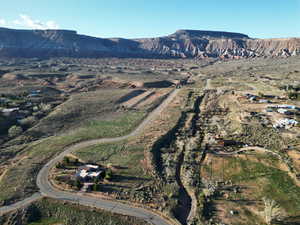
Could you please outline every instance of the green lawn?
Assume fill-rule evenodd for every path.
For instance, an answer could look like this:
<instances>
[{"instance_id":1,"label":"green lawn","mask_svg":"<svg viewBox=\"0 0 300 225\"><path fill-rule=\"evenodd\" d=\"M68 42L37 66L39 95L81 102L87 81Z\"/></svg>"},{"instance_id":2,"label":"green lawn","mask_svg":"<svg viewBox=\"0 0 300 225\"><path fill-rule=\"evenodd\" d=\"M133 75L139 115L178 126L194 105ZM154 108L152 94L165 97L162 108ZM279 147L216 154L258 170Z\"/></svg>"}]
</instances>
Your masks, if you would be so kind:
<instances>
[{"instance_id":1,"label":"green lawn","mask_svg":"<svg viewBox=\"0 0 300 225\"><path fill-rule=\"evenodd\" d=\"M74 134L64 137L68 139L70 138L79 141L103 137L113 137L122 136L128 133L134 129L142 120L147 114L145 111L128 111L119 116L114 120L92 120L87 122L83 127L78 129Z\"/></svg>"}]
</instances>

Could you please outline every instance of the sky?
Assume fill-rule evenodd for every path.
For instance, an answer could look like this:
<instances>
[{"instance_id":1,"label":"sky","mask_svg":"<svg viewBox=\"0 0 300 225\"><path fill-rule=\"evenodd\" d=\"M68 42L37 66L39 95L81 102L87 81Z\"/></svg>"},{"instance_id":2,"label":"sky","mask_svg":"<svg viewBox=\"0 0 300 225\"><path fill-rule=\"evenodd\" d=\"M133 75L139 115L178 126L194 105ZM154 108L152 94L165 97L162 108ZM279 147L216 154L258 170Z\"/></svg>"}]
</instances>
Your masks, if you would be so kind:
<instances>
[{"instance_id":1,"label":"sky","mask_svg":"<svg viewBox=\"0 0 300 225\"><path fill-rule=\"evenodd\" d=\"M13 0L3 1L0 5L1 12L0 15L0 27L4 27L20 29L63 29L76 30L78 33L98 37L117 37L130 38L153 37L169 35L180 29L212 30L244 33L254 38L261 38L300 37L300 0Z\"/></svg>"}]
</instances>

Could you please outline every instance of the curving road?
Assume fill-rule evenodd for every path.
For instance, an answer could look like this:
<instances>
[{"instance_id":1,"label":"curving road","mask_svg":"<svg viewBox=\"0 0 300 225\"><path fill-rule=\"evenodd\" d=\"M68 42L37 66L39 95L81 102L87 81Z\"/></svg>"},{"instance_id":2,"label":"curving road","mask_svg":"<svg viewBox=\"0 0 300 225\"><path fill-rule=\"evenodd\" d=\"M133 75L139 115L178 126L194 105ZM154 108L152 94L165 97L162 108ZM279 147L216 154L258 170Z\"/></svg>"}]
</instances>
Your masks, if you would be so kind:
<instances>
[{"instance_id":1,"label":"curving road","mask_svg":"<svg viewBox=\"0 0 300 225\"><path fill-rule=\"evenodd\" d=\"M31 203L44 196L60 200L78 203L78 204L106 210L115 213L137 217L155 225L166 225L177 224L177 221L172 221L143 208L139 208L129 205L110 200L105 200L82 195L75 193L67 192L55 189L50 183L48 179L50 169L58 162L62 160L65 156L74 151L93 145L105 143L118 142L140 134L147 124L151 122L154 118L162 112L175 97L181 89L175 89L170 94L161 104L148 115L138 127L129 134L124 136L112 138L104 138L86 141L75 144L68 147L61 153L47 163L40 171L37 177L37 185L40 189L40 193L37 193L32 196L12 205L3 207L0 208L0 215L18 209Z\"/></svg>"}]
</instances>

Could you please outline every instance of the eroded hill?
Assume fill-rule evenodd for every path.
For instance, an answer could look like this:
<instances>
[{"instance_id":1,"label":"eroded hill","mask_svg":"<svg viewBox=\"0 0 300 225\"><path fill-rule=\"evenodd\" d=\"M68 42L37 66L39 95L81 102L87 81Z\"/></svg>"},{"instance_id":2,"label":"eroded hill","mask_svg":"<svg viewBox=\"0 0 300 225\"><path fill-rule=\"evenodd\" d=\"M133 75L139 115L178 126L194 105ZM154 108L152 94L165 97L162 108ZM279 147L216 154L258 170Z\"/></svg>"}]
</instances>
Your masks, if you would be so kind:
<instances>
[{"instance_id":1,"label":"eroded hill","mask_svg":"<svg viewBox=\"0 0 300 225\"><path fill-rule=\"evenodd\" d=\"M0 57L54 57L58 56L81 57L133 57L156 58L205 58L209 57L218 58L232 58L236 59L240 58L265 57L282 56L286 57L300 54L300 38L272 39L253 39L244 34L227 32L191 30L179 30L172 34L167 36L154 38L133 39L113 38L108 39L92 37L78 34L76 31L64 30L16 30L4 28L0 28Z\"/></svg>"}]
</instances>

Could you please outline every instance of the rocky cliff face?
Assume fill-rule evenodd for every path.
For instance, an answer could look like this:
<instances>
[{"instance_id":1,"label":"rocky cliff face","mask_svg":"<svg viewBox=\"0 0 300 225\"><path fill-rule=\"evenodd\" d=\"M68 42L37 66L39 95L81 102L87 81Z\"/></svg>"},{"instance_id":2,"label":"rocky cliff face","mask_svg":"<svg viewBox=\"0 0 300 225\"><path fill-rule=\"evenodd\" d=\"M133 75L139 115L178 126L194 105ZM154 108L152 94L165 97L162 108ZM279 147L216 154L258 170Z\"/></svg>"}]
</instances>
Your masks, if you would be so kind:
<instances>
[{"instance_id":1,"label":"rocky cliff face","mask_svg":"<svg viewBox=\"0 0 300 225\"><path fill-rule=\"evenodd\" d=\"M276 56L291 56L300 54L300 38L274 39L250 39L247 35L235 33L200 31L180 30L166 37L138 40L141 44L141 48L161 54L186 58L187 57L197 57L201 58L208 57L233 58L258 57L267 56L265 57Z\"/></svg>"},{"instance_id":2,"label":"rocky cliff face","mask_svg":"<svg viewBox=\"0 0 300 225\"><path fill-rule=\"evenodd\" d=\"M137 39L133 40L117 38L111 39L105 39L76 34L76 31L60 30L17 30L0 28L0 57L52 57L59 56L82 57L103 57L107 56L124 57L153 57L168 58L172 57L187 58L202 58L209 57L232 58L286 56L300 55L300 38L274 39L251 39L246 35L238 33L208 31L188 30L180 30L169 36L154 38Z\"/></svg>"}]
</instances>

